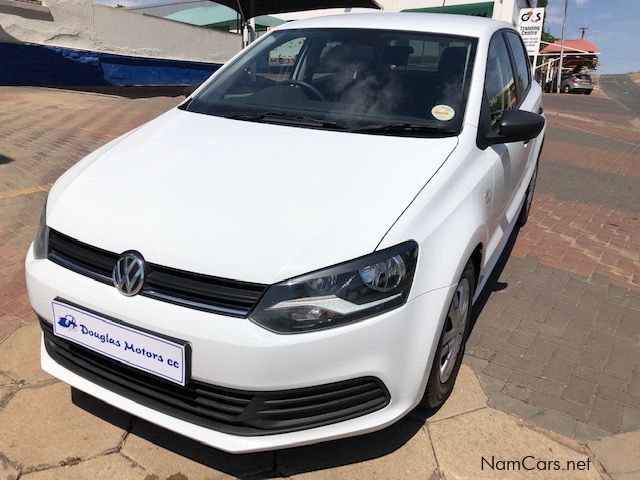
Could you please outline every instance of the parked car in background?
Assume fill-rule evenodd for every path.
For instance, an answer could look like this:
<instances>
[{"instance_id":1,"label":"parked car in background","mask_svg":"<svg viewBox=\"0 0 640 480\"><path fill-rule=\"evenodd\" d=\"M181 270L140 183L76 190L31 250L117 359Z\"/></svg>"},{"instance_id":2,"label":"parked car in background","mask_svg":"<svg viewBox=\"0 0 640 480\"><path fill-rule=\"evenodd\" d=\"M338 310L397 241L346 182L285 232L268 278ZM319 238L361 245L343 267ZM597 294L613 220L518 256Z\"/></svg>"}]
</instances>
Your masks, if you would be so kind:
<instances>
[{"instance_id":1,"label":"parked car in background","mask_svg":"<svg viewBox=\"0 0 640 480\"><path fill-rule=\"evenodd\" d=\"M589 95L593 92L593 84L591 76L587 74L570 74L562 74L561 79L561 93L579 93ZM556 92L557 78L554 78L554 80L547 82L544 89L547 93Z\"/></svg>"},{"instance_id":2,"label":"parked car in background","mask_svg":"<svg viewBox=\"0 0 640 480\"><path fill-rule=\"evenodd\" d=\"M132 414L209 445L235 453L302 445L374 431L397 421L421 403L430 410L442 406L453 389L471 327L472 307L501 257L512 231L527 220L532 202L545 124L540 86L533 81L527 51L517 30L502 22L455 14L345 14L287 23L261 38L224 67L176 108L93 152L63 175L52 188L25 263L29 296L43 331L41 357L44 370L79 389Z\"/></svg>"}]
</instances>

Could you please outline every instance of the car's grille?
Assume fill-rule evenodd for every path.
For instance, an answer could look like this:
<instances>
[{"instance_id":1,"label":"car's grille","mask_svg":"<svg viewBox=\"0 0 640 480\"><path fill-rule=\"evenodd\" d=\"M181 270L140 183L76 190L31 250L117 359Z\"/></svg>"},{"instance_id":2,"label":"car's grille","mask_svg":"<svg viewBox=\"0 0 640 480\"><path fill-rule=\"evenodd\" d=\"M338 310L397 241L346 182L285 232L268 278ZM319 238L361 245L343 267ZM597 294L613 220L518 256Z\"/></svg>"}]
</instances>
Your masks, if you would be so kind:
<instances>
[{"instance_id":1,"label":"car's grille","mask_svg":"<svg viewBox=\"0 0 640 480\"><path fill-rule=\"evenodd\" d=\"M255 305L267 286L259 284L219 278L184 271L149 263L146 263L147 272L143 289L140 294L161 300L201 310L241 317L246 317ZM48 258L59 265L109 285L113 285L112 272L119 255L86 244L50 229Z\"/></svg>"},{"instance_id":2,"label":"car's grille","mask_svg":"<svg viewBox=\"0 0 640 480\"><path fill-rule=\"evenodd\" d=\"M223 432L237 435L252 436L290 432L326 425L358 417L384 408L389 402L389 393L380 380L372 377L366 377L319 386L279 391L242 391L219 387L192 380L184 387L132 368L54 335L50 323L40 319L45 336L45 346L50 356L59 364L86 379L143 405L192 423Z\"/></svg>"}]
</instances>

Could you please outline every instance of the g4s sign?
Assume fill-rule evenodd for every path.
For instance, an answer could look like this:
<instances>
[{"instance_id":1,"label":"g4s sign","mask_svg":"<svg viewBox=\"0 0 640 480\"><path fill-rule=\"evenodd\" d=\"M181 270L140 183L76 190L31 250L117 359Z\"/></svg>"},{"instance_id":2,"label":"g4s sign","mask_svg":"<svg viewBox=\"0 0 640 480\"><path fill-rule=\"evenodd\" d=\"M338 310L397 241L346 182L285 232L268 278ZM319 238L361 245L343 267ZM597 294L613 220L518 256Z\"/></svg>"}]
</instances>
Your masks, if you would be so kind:
<instances>
[{"instance_id":1,"label":"g4s sign","mask_svg":"<svg viewBox=\"0 0 640 480\"><path fill-rule=\"evenodd\" d=\"M537 55L539 51L539 44L541 37L543 20L544 18L544 8L528 8L526 9L521 9L518 21L518 28L522 37L529 55Z\"/></svg>"},{"instance_id":2,"label":"g4s sign","mask_svg":"<svg viewBox=\"0 0 640 480\"><path fill-rule=\"evenodd\" d=\"M543 15L542 11L534 12L534 10L530 10L523 13L522 13L520 18L522 22L532 22L536 23L541 21L543 16Z\"/></svg>"}]
</instances>

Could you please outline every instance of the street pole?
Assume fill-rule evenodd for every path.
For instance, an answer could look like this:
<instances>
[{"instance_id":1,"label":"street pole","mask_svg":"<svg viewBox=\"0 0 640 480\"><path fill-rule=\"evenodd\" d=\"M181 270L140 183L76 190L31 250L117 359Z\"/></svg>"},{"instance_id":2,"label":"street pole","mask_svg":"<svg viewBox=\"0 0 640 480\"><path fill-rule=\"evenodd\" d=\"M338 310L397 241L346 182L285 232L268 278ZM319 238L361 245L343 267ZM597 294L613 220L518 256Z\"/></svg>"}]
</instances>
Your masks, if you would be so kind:
<instances>
[{"instance_id":1,"label":"street pole","mask_svg":"<svg viewBox=\"0 0 640 480\"><path fill-rule=\"evenodd\" d=\"M556 93L559 93L561 88L561 80L563 60L564 50L565 34L567 15L568 4L568 0L565 0L564 5L564 14L562 27L561 42L561 49L558 68L557 78Z\"/></svg>"}]
</instances>

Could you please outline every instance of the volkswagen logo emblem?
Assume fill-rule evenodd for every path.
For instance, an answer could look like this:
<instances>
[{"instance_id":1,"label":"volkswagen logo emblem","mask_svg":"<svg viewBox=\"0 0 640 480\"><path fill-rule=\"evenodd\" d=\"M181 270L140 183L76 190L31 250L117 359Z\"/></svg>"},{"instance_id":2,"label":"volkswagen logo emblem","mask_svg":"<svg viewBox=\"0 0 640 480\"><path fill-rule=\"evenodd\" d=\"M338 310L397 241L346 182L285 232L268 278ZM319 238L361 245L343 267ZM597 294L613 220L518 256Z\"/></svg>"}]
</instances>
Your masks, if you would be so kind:
<instances>
[{"instance_id":1,"label":"volkswagen logo emblem","mask_svg":"<svg viewBox=\"0 0 640 480\"><path fill-rule=\"evenodd\" d=\"M133 252L129 252L124 254L118 259L114 268L112 277L114 285L124 296L133 296L139 293L144 284L145 276L145 264L144 260L140 254Z\"/></svg>"}]
</instances>

